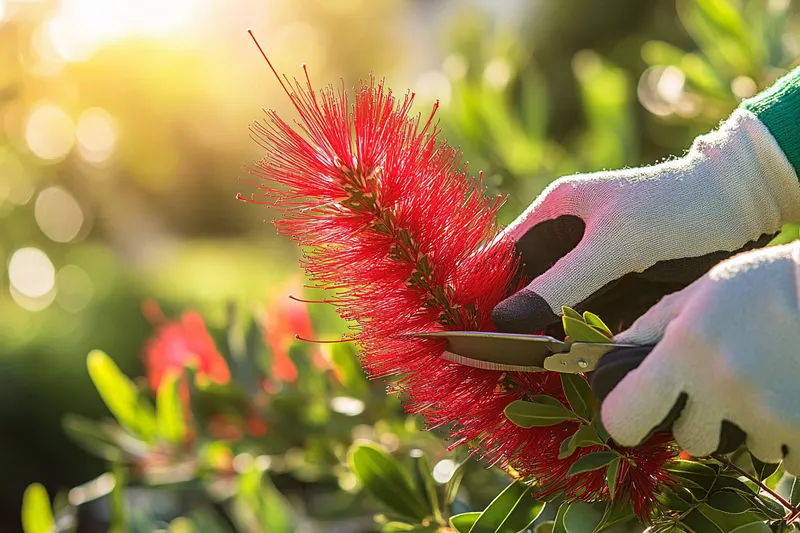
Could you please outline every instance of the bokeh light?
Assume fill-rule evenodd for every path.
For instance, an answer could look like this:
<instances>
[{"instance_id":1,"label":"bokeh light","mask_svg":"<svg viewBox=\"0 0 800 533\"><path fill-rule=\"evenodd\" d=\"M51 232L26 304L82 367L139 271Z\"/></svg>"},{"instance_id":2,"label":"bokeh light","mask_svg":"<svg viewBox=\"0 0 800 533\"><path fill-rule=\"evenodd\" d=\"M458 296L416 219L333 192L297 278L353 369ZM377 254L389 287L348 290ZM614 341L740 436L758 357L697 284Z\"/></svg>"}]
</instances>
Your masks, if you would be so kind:
<instances>
[{"instance_id":1,"label":"bokeh light","mask_svg":"<svg viewBox=\"0 0 800 533\"><path fill-rule=\"evenodd\" d=\"M50 305L56 296L55 277L55 270L53 264L44 252L35 248L22 248L14 252L9 261L8 268L11 295L15 302L23 308L30 311L38 311L44 309Z\"/></svg>"},{"instance_id":2,"label":"bokeh light","mask_svg":"<svg viewBox=\"0 0 800 533\"><path fill-rule=\"evenodd\" d=\"M439 483L448 483L457 469L457 464L453 460L447 459L443 459L436 464L432 474L435 481Z\"/></svg>"},{"instance_id":3,"label":"bokeh light","mask_svg":"<svg viewBox=\"0 0 800 533\"><path fill-rule=\"evenodd\" d=\"M44 234L53 241L65 243L73 240L78 234L83 224L84 218L83 211L74 196L61 186L53 186L40 192L35 202L35 218L38 225Z\"/></svg>"},{"instance_id":4,"label":"bokeh light","mask_svg":"<svg viewBox=\"0 0 800 533\"><path fill-rule=\"evenodd\" d=\"M343 396L338 396L331 399L330 402L331 409L341 414L348 416L356 416L362 413L365 408L364 402L356 398Z\"/></svg>"},{"instance_id":5,"label":"bokeh light","mask_svg":"<svg viewBox=\"0 0 800 533\"><path fill-rule=\"evenodd\" d=\"M0 23L1 25L5 17L6 11L6 5L5 0L0 0Z\"/></svg>"},{"instance_id":6,"label":"bokeh light","mask_svg":"<svg viewBox=\"0 0 800 533\"><path fill-rule=\"evenodd\" d=\"M73 121L62 109L57 106L45 103L34 106L28 118L25 129L25 137L28 147L35 155L44 160L53 162L63 159L71 150L75 141L75 130Z\"/></svg>"},{"instance_id":7,"label":"bokeh light","mask_svg":"<svg viewBox=\"0 0 800 533\"><path fill-rule=\"evenodd\" d=\"M102 164L110 158L114 151L117 141L116 125L112 116L105 110L101 108L91 108L84 111L78 118L76 132L78 143L79 153L84 160L93 164Z\"/></svg>"}]
</instances>

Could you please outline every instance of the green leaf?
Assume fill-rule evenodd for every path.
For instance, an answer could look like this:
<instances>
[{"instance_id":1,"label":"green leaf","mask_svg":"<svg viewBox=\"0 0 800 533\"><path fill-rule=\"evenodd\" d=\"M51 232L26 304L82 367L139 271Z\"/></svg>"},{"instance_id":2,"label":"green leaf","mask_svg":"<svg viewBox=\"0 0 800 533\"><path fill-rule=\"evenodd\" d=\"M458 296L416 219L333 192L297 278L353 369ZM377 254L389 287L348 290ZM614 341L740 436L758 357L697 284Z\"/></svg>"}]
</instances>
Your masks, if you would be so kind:
<instances>
[{"instance_id":1,"label":"green leaf","mask_svg":"<svg viewBox=\"0 0 800 533\"><path fill-rule=\"evenodd\" d=\"M765 523L761 522L754 522L749 524L743 525L735 529L730 531L730 533L771 533L771 529Z\"/></svg>"},{"instance_id":2,"label":"green leaf","mask_svg":"<svg viewBox=\"0 0 800 533\"><path fill-rule=\"evenodd\" d=\"M471 529L481 514L480 512L467 512L450 517L450 526L459 533L469 533Z\"/></svg>"},{"instance_id":3,"label":"green leaf","mask_svg":"<svg viewBox=\"0 0 800 533\"><path fill-rule=\"evenodd\" d=\"M594 529L593 533L600 533L621 524L629 521L635 518L635 514L632 506L629 500L627 501L612 501L607 504L600 523Z\"/></svg>"},{"instance_id":4,"label":"green leaf","mask_svg":"<svg viewBox=\"0 0 800 533\"><path fill-rule=\"evenodd\" d=\"M564 525L567 533L590 533L596 528L602 519L604 511L604 506L577 501L570 505L564 517Z\"/></svg>"},{"instance_id":5,"label":"green leaf","mask_svg":"<svg viewBox=\"0 0 800 533\"><path fill-rule=\"evenodd\" d=\"M566 306L562 306L562 313L564 317L569 317L581 321L585 321L581 314L570 307Z\"/></svg>"},{"instance_id":6,"label":"green leaf","mask_svg":"<svg viewBox=\"0 0 800 533\"><path fill-rule=\"evenodd\" d=\"M443 520L440 509L437 491L436 492L435 481L432 474L432 469L427 459L423 455L416 460L416 462L418 471L423 483L423 487L435 519L437 521L441 521Z\"/></svg>"},{"instance_id":7,"label":"green leaf","mask_svg":"<svg viewBox=\"0 0 800 533\"><path fill-rule=\"evenodd\" d=\"M25 491L23 496L22 513L22 522L24 533L53 533L55 530L55 521L52 512L48 494L44 486L38 483L35 483L28 486Z\"/></svg>"},{"instance_id":8,"label":"green leaf","mask_svg":"<svg viewBox=\"0 0 800 533\"><path fill-rule=\"evenodd\" d=\"M570 406L575 414L586 420L591 420L594 412L594 398L589 383L582 375L576 374L562 373L560 376L563 390Z\"/></svg>"},{"instance_id":9,"label":"green leaf","mask_svg":"<svg viewBox=\"0 0 800 533\"><path fill-rule=\"evenodd\" d=\"M588 324L602 331L607 337L612 338L613 334L606 324L595 314L587 311L583 313L583 320Z\"/></svg>"},{"instance_id":10,"label":"green leaf","mask_svg":"<svg viewBox=\"0 0 800 533\"><path fill-rule=\"evenodd\" d=\"M756 476L759 481L762 481L769 477L777 471L780 465L780 463L771 464L762 462L750 453L750 457L755 471Z\"/></svg>"},{"instance_id":11,"label":"green leaf","mask_svg":"<svg viewBox=\"0 0 800 533\"><path fill-rule=\"evenodd\" d=\"M790 502L793 506L797 506L800 502L800 481L796 476L792 481L790 496Z\"/></svg>"},{"instance_id":12,"label":"green leaf","mask_svg":"<svg viewBox=\"0 0 800 533\"><path fill-rule=\"evenodd\" d=\"M598 436L603 443L607 443L610 438L610 436L604 427L601 418L598 416L593 420L591 425L595 430Z\"/></svg>"},{"instance_id":13,"label":"green leaf","mask_svg":"<svg viewBox=\"0 0 800 533\"><path fill-rule=\"evenodd\" d=\"M481 514L470 530L470 533L517 533L527 528L539 515L545 507L545 503L538 501L531 496L531 488L521 481L515 481L500 493Z\"/></svg>"},{"instance_id":14,"label":"green leaf","mask_svg":"<svg viewBox=\"0 0 800 533\"><path fill-rule=\"evenodd\" d=\"M620 464L620 457L616 457L609 463L606 475L606 479L609 491L609 499L614 500L616 492L617 476L618 471Z\"/></svg>"},{"instance_id":15,"label":"green leaf","mask_svg":"<svg viewBox=\"0 0 800 533\"><path fill-rule=\"evenodd\" d=\"M90 376L101 397L110 411L121 425L135 435L147 440L152 440L156 433L156 425L155 416L152 406L143 400L135 384L122 373L114 362L103 352L96 350L88 354L87 365Z\"/></svg>"},{"instance_id":16,"label":"green leaf","mask_svg":"<svg viewBox=\"0 0 800 533\"><path fill-rule=\"evenodd\" d=\"M615 452L608 451L590 453L579 458L570 468L566 476L569 477L582 473L599 469L609 464L615 459L619 457Z\"/></svg>"},{"instance_id":17,"label":"green leaf","mask_svg":"<svg viewBox=\"0 0 800 533\"><path fill-rule=\"evenodd\" d=\"M593 427L589 425L582 425L574 435L575 442L578 447L602 446L604 443L597 434L597 433Z\"/></svg>"},{"instance_id":18,"label":"green leaf","mask_svg":"<svg viewBox=\"0 0 800 533\"><path fill-rule=\"evenodd\" d=\"M288 533L296 531L295 521L290 504L274 485L267 472L260 467L257 462L253 461L249 465L245 466L236 478L238 484L237 503L237 509L247 516L237 517L241 522L241 530L255 527L255 530L278 533Z\"/></svg>"},{"instance_id":19,"label":"green leaf","mask_svg":"<svg viewBox=\"0 0 800 533\"><path fill-rule=\"evenodd\" d=\"M534 533L554 533L555 521L546 521L538 524L534 530Z\"/></svg>"},{"instance_id":20,"label":"green leaf","mask_svg":"<svg viewBox=\"0 0 800 533\"><path fill-rule=\"evenodd\" d=\"M718 526L707 517L701 513L699 509L695 508L690 511L687 515L682 518L681 522L687 526L696 533L700 532L705 533L724 533L720 527Z\"/></svg>"},{"instance_id":21,"label":"green leaf","mask_svg":"<svg viewBox=\"0 0 800 533\"><path fill-rule=\"evenodd\" d=\"M554 405L517 400L508 405L504 411L507 418L515 424L523 428L552 426L568 420L578 420L576 415L561 405Z\"/></svg>"},{"instance_id":22,"label":"green leaf","mask_svg":"<svg viewBox=\"0 0 800 533\"><path fill-rule=\"evenodd\" d=\"M465 462L461 462L456 468L453 474L446 484L444 499L445 505L450 505L455 499L464 476L464 468Z\"/></svg>"},{"instance_id":23,"label":"green leaf","mask_svg":"<svg viewBox=\"0 0 800 533\"><path fill-rule=\"evenodd\" d=\"M373 445L365 444L355 444L349 451L349 465L367 491L391 509L403 516L411 517L422 520L430 516L432 512L420 498L411 481L409 472L394 459L382 450Z\"/></svg>"},{"instance_id":24,"label":"green leaf","mask_svg":"<svg viewBox=\"0 0 800 533\"><path fill-rule=\"evenodd\" d=\"M175 445L181 445L186 434L186 428L183 409L179 393L180 380L178 374L174 373L168 373L162 381L157 392L156 403L156 417L159 435L168 442Z\"/></svg>"},{"instance_id":25,"label":"green leaf","mask_svg":"<svg viewBox=\"0 0 800 533\"><path fill-rule=\"evenodd\" d=\"M575 440L575 433L562 441L559 452L558 459L564 459L571 456L575 451L577 447L577 444Z\"/></svg>"},{"instance_id":26,"label":"green leaf","mask_svg":"<svg viewBox=\"0 0 800 533\"><path fill-rule=\"evenodd\" d=\"M766 516L760 513L756 512L747 511L739 513L733 513L720 510L712 507L707 503L701 503L698 507L699 511L707 518L723 531L728 531L747 524L755 522L765 522Z\"/></svg>"},{"instance_id":27,"label":"green leaf","mask_svg":"<svg viewBox=\"0 0 800 533\"><path fill-rule=\"evenodd\" d=\"M88 452L110 461L117 461L121 458L122 454L120 449L99 423L78 415L72 414L66 414L62 420L62 428L67 435ZM132 442L136 440L128 436Z\"/></svg>"},{"instance_id":28,"label":"green leaf","mask_svg":"<svg viewBox=\"0 0 800 533\"><path fill-rule=\"evenodd\" d=\"M554 525L552 533L568 533L564 524L564 518L571 504L563 503L559 507L554 521Z\"/></svg>"},{"instance_id":29,"label":"green leaf","mask_svg":"<svg viewBox=\"0 0 800 533\"><path fill-rule=\"evenodd\" d=\"M746 512L755 508L755 506L741 495L733 492L723 491L719 491L709 496L707 503L712 508L723 512L736 514Z\"/></svg>"},{"instance_id":30,"label":"green leaf","mask_svg":"<svg viewBox=\"0 0 800 533\"><path fill-rule=\"evenodd\" d=\"M568 316L563 316L562 321L566 335L574 342L599 343L610 343L611 339L602 333L588 325L582 321Z\"/></svg>"}]
</instances>

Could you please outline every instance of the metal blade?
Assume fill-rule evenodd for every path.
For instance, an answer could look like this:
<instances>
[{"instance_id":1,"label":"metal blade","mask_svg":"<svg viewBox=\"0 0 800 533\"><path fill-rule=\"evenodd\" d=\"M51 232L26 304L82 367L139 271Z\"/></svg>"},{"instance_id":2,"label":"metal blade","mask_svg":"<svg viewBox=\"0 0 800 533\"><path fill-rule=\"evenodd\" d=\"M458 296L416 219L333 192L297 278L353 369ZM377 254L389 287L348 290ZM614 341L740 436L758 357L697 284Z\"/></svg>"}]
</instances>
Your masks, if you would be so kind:
<instances>
[{"instance_id":1,"label":"metal blade","mask_svg":"<svg viewBox=\"0 0 800 533\"><path fill-rule=\"evenodd\" d=\"M565 343L550 336L466 331L439 331L435 332L414 333L409 335L426 338L443 338L448 340L447 351L441 356L450 361L478 368L506 371L535 372L544 371L544 360L556 353L566 352L569 348Z\"/></svg>"}]
</instances>

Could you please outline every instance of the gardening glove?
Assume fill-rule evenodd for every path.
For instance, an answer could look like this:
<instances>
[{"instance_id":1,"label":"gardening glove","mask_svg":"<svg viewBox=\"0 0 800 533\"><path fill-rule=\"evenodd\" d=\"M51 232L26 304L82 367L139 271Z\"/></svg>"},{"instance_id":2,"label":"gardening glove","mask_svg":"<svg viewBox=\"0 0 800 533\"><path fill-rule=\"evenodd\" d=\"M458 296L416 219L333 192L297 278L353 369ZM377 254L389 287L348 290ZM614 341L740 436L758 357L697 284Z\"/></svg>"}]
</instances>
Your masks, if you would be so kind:
<instances>
[{"instance_id":1,"label":"gardening glove","mask_svg":"<svg viewBox=\"0 0 800 533\"><path fill-rule=\"evenodd\" d=\"M627 374L602 402L601 415L604 426L615 441L625 446L636 446L669 415L677 403L686 403L671 428L676 442L692 456L705 456L717 450L724 420L735 425L744 432L748 449L763 462L775 463L783 459L785 470L800 475L800 398L796 393L800 373L800 240L787 245L770 247L740 254L721 263L683 290L667 296L635 322L632 327L616 336L615 342L655 346L638 367Z\"/></svg>"},{"instance_id":2,"label":"gardening glove","mask_svg":"<svg viewBox=\"0 0 800 533\"><path fill-rule=\"evenodd\" d=\"M718 262L738 252L765 245L784 223L800 220L800 69L796 69L763 93L745 102L715 131L697 138L685 156L653 166L564 177L553 182L505 231L515 240L530 285L502 302L494 309L493 320L498 330L521 333L536 332L558 321L562 306L594 311L619 332L666 294L684 288Z\"/></svg>"}]
</instances>

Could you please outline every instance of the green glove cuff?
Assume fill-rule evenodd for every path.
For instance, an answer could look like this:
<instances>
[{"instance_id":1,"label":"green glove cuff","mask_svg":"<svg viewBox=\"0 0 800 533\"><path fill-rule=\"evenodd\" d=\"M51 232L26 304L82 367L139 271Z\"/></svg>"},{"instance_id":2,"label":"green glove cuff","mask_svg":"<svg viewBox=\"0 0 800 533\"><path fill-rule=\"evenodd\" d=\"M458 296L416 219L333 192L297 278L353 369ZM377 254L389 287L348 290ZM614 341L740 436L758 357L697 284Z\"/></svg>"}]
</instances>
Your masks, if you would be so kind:
<instances>
[{"instance_id":1,"label":"green glove cuff","mask_svg":"<svg viewBox=\"0 0 800 533\"><path fill-rule=\"evenodd\" d=\"M749 99L742 102L741 106L756 115L771 133L785 154L798 176L800 176L800 68L796 68L780 79L771 87L763 92Z\"/></svg>"}]
</instances>

